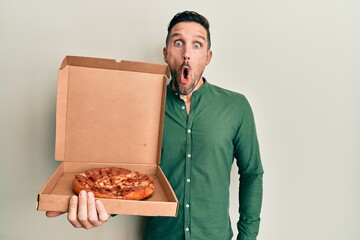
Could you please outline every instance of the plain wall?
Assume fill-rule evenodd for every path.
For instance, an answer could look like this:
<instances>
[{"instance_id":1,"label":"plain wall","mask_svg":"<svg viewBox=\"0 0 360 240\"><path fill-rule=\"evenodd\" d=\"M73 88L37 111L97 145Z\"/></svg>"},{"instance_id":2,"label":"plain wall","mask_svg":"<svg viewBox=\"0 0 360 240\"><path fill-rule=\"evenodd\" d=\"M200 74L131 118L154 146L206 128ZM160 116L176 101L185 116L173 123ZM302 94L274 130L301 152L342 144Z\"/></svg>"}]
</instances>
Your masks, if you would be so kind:
<instances>
[{"instance_id":1,"label":"plain wall","mask_svg":"<svg viewBox=\"0 0 360 240\"><path fill-rule=\"evenodd\" d=\"M35 210L37 193L59 164L54 158L55 120L55 106L58 68L65 54L163 63L162 51L168 23L174 14L187 9L195 10L209 18L211 24L213 59L203 75L212 83L245 94L253 107L256 120L264 168L264 195L259 240L302 240L306 239L347 240L356 240L360 239L360 63L360 0L252 1L125 1L113 0L103 1L87 0L39 1L0 0L0 239L13 240L80 239L140 239L143 219L136 216L117 216L101 227L93 230L73 229L64 216L49 220L43 213ZM235 166L232 173L231 204L230 212L236 235L238 177Z\"/></svg>"}]
</instances>

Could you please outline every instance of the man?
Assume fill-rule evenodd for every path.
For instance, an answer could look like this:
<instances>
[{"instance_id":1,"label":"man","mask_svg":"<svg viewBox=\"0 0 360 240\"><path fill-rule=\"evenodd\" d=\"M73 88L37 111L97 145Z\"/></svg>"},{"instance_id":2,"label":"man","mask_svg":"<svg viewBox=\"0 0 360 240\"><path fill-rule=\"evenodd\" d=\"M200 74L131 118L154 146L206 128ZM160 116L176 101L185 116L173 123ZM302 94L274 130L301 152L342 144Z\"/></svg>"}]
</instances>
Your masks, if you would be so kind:
<instances>
[{"instance_id":1,"label":"man","mask_svg":"<svg viewBox=\"0 0 360 240\"><path fill-rule=\"evenodd\" d=\"M209 83L202 75L212 56L209 24L206 18L195 12L185 11L174 16L169 25L166 46L163 50L164 59L170 69L172 78L167 87L167 93L163 139L161 166L176 194L179 200L179 209L177 217L148 217L145 227L144 240L210 239L219 240L231 239L233 235L229 215L229 189L231 168L235 157L240 176L239 203L238 240L255 240L258 233L262 198L262 179L263 173L252 110L247 100L243 95L223 89ZM70 201L68 219L76 227L89 228L99 226L108 220L109 216L99 200L95 201L92 193L80 192L79 197L73 196ZM47 216L55 216L59 213L48 212Z\"/></svg>"}]
</instances>

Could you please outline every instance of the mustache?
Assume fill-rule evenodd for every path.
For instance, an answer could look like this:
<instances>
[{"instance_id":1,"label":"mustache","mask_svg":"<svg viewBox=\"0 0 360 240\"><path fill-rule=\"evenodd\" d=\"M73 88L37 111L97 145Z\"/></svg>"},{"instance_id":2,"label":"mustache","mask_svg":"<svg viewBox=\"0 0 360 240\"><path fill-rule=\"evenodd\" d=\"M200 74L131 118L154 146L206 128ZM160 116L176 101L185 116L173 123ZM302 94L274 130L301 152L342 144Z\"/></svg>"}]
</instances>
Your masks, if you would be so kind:
<instances>
[{"instance_id":1,"label":"mustache","mask_svg":"<svg viewBox=\"0 0 360 240\"><path fill-rule=\"evenodd\" d=\"M186 66L187 67L190 69L191 69L191 66L190 66L188 61L184 61L180 67L180 69L181 69Z\"/></svg>"}]
</instances>

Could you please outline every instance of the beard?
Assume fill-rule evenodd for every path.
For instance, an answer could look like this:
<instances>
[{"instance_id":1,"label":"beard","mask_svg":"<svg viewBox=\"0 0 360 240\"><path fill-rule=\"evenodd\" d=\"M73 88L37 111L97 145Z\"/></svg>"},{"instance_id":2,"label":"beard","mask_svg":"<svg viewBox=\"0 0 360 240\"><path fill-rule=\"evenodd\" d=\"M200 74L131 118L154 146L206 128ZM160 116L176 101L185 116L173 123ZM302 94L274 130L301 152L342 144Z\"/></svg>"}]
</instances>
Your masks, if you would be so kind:
<instances>
[{"instance_id":1,"label":"beard","mask_svg":"<svg viewBox=\"0 0 360 240\"><path fill-rule=\"evenodd\" d=\"M182 76L183 72L180 68L180 70L170 69L171 74L172 78L173 86L174 87L176 92L181 95L187 95L193 92L196 87L199 83L202 78L202 72L199 74L194 73L191 71L189 71L188 75L189 81L186 85L182 83L181 82L180 80Z\"/></svg>"}]
</instances>

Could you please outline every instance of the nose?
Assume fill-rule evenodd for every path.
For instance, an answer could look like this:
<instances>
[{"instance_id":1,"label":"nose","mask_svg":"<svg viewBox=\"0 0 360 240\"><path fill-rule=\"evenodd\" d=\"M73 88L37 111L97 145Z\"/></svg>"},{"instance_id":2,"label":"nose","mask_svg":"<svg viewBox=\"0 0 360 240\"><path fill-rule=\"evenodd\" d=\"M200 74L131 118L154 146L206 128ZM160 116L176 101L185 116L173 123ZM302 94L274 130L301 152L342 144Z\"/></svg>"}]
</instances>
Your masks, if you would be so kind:
<instances>
[{"instance_id":1,"label":"nose","mask_svg":"<svg viewBox=\"0 0 360 240\"><path fill-rule=\"evenodd\" d=\"M191 48L186 45L185 45L183 49L184 49L183 54L183 60L186 61L190 60L190 54L191 56L190 50Z\"/></svg>"}]
</instances>

